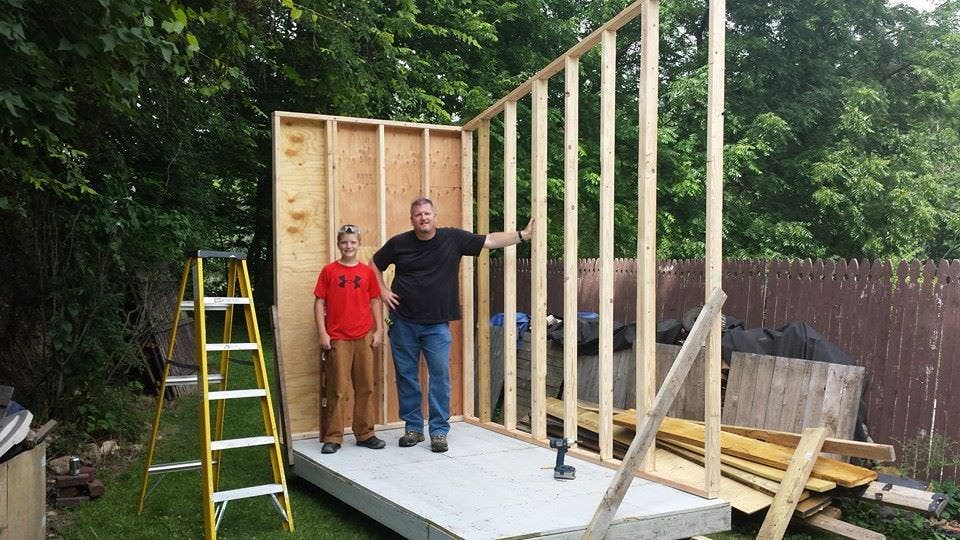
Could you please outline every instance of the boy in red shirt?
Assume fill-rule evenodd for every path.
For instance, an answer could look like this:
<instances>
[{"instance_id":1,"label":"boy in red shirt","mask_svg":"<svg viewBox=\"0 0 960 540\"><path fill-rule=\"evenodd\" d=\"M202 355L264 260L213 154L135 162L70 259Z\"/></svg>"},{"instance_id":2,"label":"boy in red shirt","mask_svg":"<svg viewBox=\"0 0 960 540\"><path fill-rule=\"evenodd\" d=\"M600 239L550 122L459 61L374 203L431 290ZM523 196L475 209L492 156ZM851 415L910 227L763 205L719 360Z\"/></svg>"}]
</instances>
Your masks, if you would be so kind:
<instances>
[{"instance_id":1,"label":"boy in red shirt","mask_svg":"<svg viewBox=\"0 0 960 540\"><path fill-rule=\"evenodd\" d=\"M326 412L322 436L322 454L337 453L343 442L344 410L343 403L349 388L353 387L354 405L352 425L357 445L373 449L382 449L386 443L375 436L376 404L374 397L374 362L373 349L380 345L381 338L380 317L380 292L379 281L369 266L358 261L357 254L360 242L359 228L353 225L344 225L337 232L337 243L342 257L321 269L315 289L315 314L321 349L327 351Z\"/></svg>"}]
</instances>

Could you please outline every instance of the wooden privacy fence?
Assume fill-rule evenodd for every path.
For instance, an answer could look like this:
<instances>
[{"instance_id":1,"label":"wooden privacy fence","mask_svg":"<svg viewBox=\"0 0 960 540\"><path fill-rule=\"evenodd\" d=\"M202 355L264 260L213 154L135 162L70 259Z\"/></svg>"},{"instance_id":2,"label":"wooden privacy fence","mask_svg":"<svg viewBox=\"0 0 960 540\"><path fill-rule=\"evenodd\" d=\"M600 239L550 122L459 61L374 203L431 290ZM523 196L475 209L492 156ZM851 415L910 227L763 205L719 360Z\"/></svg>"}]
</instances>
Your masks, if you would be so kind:
<instances>
[{"instance_id":1,"label":"wooden privacy fence","mask_svg":"<svg viewBox=\"0 0 960 540\"><path fill-rule=\"evenodd\" d=\"M865 389L867 427L874 441L898 446L899 464L918 476L935 479L960 477L960 450L952 443L960 441L960 284L960 260L938 262L840 261L724 260L721 285L729 297L722 312L744 321L746 328L775 328L795 320L810 324L868 371ZM680 319L686 310L703 303L704 264L702 260L663 260L657 264L657 319ZM635 321L636 261L619 259L614 264L614 320ZM578 310L598 311L598 260L592 259L578 261ZM561 316L563 306L563 262L551 260L547 267L547 312ZM529 262L517 261L517 310L529 313ZM499 261L491 261L491 312L501 313L502 267Z\"/></svg>"}]
</instances>

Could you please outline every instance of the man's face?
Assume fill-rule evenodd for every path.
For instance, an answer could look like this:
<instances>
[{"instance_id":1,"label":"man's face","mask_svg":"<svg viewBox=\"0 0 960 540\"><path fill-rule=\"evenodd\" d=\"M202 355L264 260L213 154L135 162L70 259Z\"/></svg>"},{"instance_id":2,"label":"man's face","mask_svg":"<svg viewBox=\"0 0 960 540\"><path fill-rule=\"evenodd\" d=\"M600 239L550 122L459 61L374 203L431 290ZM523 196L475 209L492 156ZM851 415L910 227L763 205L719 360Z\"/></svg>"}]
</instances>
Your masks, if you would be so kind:
<instances>
[{"instance_id":1,"label":"man's face","mask_svg":"<svg viewBox=\"0 0 960 540\"><path fill-rule=\"evenodd\" d=\"M432 205L428 204L418 206L414 207L411 213L411 223L418 234L429 234L435 231L436 227L436 217Z\"/></svg>"}]
</instances>

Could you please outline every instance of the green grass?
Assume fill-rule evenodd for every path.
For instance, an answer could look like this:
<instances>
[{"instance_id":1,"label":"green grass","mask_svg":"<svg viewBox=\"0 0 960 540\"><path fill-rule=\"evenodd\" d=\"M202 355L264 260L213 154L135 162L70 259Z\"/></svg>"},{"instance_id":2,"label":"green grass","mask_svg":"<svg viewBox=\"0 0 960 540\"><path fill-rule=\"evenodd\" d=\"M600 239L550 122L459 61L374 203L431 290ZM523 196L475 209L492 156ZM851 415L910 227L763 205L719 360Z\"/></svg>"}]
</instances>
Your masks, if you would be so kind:
<instances>
[{"instance_id":1,"label":"green grass","mask_svg":"<svg viewBox=\"0 0 960 540\"><path fill-rule=\"evenodd\" d=\"M66 539L147 539L202 538L204 534L199 470L166 474L148 498L142 515L137 513L145 449L128 461L99 469L98 475L106 486L106 495L74 509L57 511L65 517L54 532ZM269 496L230 501L218 531L218 538L268 539L325 538L395 538L391 531L306 481L294 476L288 468L286 475L296 531L290 533L283 529ZM198 458L198 401L195 394L170 401L165 408L154 463L182 461ZM224 451L219 490L273 482L266 448L244 448ZM260 435L264 433L259 404L257 399L241 399L228 402L224 432L224 438ZM234 389L255 387L252 366L234 362L230 368L228 388ZM271 375L272 395L277 414L279 405L270 335L264 335L264 346ZM234 332L234 341L244 341L245 331L241 323ZM143 445L148 442L150 426L144 425ZM232 357L249 361L249 355L233 353Z\"/></svg>"}]
</instances>

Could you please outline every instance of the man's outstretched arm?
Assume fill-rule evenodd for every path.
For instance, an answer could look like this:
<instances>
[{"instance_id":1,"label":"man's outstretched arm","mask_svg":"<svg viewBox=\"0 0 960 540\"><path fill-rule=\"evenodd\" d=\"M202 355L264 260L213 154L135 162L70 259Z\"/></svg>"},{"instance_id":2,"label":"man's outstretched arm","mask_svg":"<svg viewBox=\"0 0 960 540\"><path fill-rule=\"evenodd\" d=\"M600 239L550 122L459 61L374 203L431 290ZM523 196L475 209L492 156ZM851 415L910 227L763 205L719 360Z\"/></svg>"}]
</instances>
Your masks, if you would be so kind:
<instances>
[{"instance_id":1,"label":"man's outstretched arm","mask_svg":"<svg viewBox=\"0 0 960 540\"><path fill-rule=\"evenodd\" d=\"M496 249L518 244L522 242L530 241L534 232L535 219L531 219L523 230L513 231L494 232L486 235L486 239L483 247L489 249Z\"/></svg>"}]
</instances>

